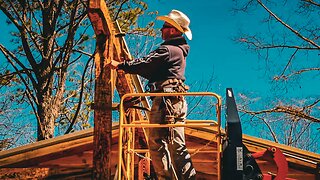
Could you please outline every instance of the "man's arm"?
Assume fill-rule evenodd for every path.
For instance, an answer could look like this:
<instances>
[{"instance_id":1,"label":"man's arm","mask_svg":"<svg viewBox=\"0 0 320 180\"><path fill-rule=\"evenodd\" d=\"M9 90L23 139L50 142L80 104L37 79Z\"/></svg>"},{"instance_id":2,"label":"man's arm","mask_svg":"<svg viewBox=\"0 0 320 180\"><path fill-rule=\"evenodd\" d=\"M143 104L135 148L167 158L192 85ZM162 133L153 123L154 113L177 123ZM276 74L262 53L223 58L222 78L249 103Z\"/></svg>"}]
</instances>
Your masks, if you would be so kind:
<instances>
[{"instance_id":1,"label":"man's arm","mask_svg":"<svg viewBox=\"0 0 320 180\"><path fill-rule=\"evenodd\" d=\"M135 59L131 61L125 61L121 63L113 60L111 62L109 65L111 68L124 70L125 72L133 74L138 74L145 77L149 77L152 73L157 72L157 69L161 68L164 64L164 63L169 57L169 52L167 48L163 46L160 46L160 47L146 56L142 58Z\"/></svg>"}]
</instances>

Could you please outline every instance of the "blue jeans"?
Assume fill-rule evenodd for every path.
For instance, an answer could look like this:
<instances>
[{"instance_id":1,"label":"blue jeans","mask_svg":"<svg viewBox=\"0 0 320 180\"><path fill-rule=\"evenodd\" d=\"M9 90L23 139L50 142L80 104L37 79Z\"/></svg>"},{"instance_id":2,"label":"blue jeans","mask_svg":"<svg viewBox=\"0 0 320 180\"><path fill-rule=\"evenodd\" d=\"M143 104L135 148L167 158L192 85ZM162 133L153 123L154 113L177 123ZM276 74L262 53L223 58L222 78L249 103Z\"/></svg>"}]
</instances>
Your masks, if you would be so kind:
<instances>
[{"instance_id":1,"label":"blue jeans","mask_svg":"<svg viewBox=\"0 0 320 180\"><path fill-rule=\"evenodd\" d=\"M187 149L185 144L185 140L184 127L176 127L174 128L153 128L149 130L149 148L153 166L157 175L159 180L164 179L174 179L173 170L173 166L179 180L182 179L195 179L196 172L191 161L190 155ZM165 103L165 97L154 97L151 112L150 123L161 124L167 124L166 117L167 113L166 108L168 104ZM187 104L184 98L171 104L171 111L174 115L176 124L183 124L186 117L187 109ZM171 134L170 129L173 129ZM171 139L172 132L173 134Z\"/></svg>"}]
</instances>

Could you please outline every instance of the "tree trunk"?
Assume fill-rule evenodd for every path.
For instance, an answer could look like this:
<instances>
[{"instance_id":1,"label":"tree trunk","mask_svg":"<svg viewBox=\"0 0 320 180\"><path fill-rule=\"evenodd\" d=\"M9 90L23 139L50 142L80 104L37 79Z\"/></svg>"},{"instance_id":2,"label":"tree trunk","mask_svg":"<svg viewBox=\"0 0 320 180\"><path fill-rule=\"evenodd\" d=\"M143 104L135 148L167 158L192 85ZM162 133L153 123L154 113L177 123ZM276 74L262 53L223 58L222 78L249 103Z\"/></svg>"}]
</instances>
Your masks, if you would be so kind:
<instances>
[{"instance_id":1,"label":"tree trunk","mask_svg":"<svg viewBox=\"0 0 320 180\"><path fill-rule=\"evenodd\" d=\"M37 135L38 141L41 140L48 139L54 137L55 120L57 119L59 112L59 108L60 108L59 104L55 103L55 98L54 98L50 95L44 95L40 102L39 100L38 113L40 121L40 124L38 124L38 131Z\"/></svg>"},{"instance_id":2,"label":"tree trunk","mask_svg":"<svg viewBox=\"0 0 320 180\"><path fill-rule=\"evenodd\" d=\"M44 59L39 66L39 72L37 92L38 105L37 106L37 111L39 119L38 123L37 140L41 140L48 139L54 137L55 121L59 116L59 113L63 96L65 89L66 73L66 69L60 70L57 75L58 79L57 89L53 90L54 85L53 80L52 59Z\"/></svg>"}]
</instances>

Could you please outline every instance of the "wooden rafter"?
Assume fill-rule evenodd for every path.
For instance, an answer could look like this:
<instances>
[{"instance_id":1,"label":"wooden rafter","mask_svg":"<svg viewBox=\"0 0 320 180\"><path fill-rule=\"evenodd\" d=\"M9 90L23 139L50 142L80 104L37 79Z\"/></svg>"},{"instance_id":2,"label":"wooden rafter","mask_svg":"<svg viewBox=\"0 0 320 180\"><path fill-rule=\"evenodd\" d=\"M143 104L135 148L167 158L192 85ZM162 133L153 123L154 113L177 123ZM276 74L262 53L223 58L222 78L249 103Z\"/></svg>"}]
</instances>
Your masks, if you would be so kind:
<instances>
[{"instance_id":1,"label":"wooden rafter","mask_svg":"<svg viewBox=\"0 0 320 180\"><path fill-rule=\"evenodd\" d=\"M71 172L77 170L78 174L92 169L92 164L91 159L93 148L93 128L85 130L43 141L36 142L31 144L0 152L0 169L2 170L6 168L50 168L54 169L58 167L63 168L69 168L69 170L59 169L53 171L59 173L57 174ZM251 152L259 152L271 146L279 147L285 155L289 164L289 171L290 177L298 179L308 177L315 177L318 163L320 162L320 158L319 154L314 153L283 145L266 140L244 135L243 139L245 144ZM191 149L195 148L197 143L206 143L207 141L212 139L212 133L217 131L216 130L200 128L186 128L186 139L188 144ZM196 156L193 156L193 160L199 165L196 172L203 173L208 171L212 172L212 170L208 169L207 154L200 154ZM117 156L117 141L119 133L118 125L114 122L112 135L113 141L113 147L112 152L113 157ZM268 162L259 161L259 163L263 169L270 171L275 166L267 163ZM114 165L118 162L114 158L113 167L113 175L115 172ZM67 173L65 177L71 177ZM4 174L0 172L0 177ZM9 170L5 171L10 174Z\"/></svg>"}]
</instances>

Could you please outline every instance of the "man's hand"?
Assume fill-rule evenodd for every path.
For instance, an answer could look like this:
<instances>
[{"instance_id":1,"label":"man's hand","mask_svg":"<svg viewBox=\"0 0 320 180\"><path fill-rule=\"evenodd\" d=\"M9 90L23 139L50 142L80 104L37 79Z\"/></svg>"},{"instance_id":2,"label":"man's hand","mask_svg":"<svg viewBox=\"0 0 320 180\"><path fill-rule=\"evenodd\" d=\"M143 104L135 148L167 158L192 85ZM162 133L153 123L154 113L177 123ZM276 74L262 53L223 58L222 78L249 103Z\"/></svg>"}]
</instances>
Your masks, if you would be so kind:
<instances>
[{"instance_id":1,"label":"man's hand","mask_svg":"<svg viewBox=\"0 0 320 180\"><path fill-rule=\"evenodd\" d=\"M112 61L107 65L113 69L117 69L119 64L121 63L119 62L114 60L110 60Z\"/></svg>"}]
</instances>

